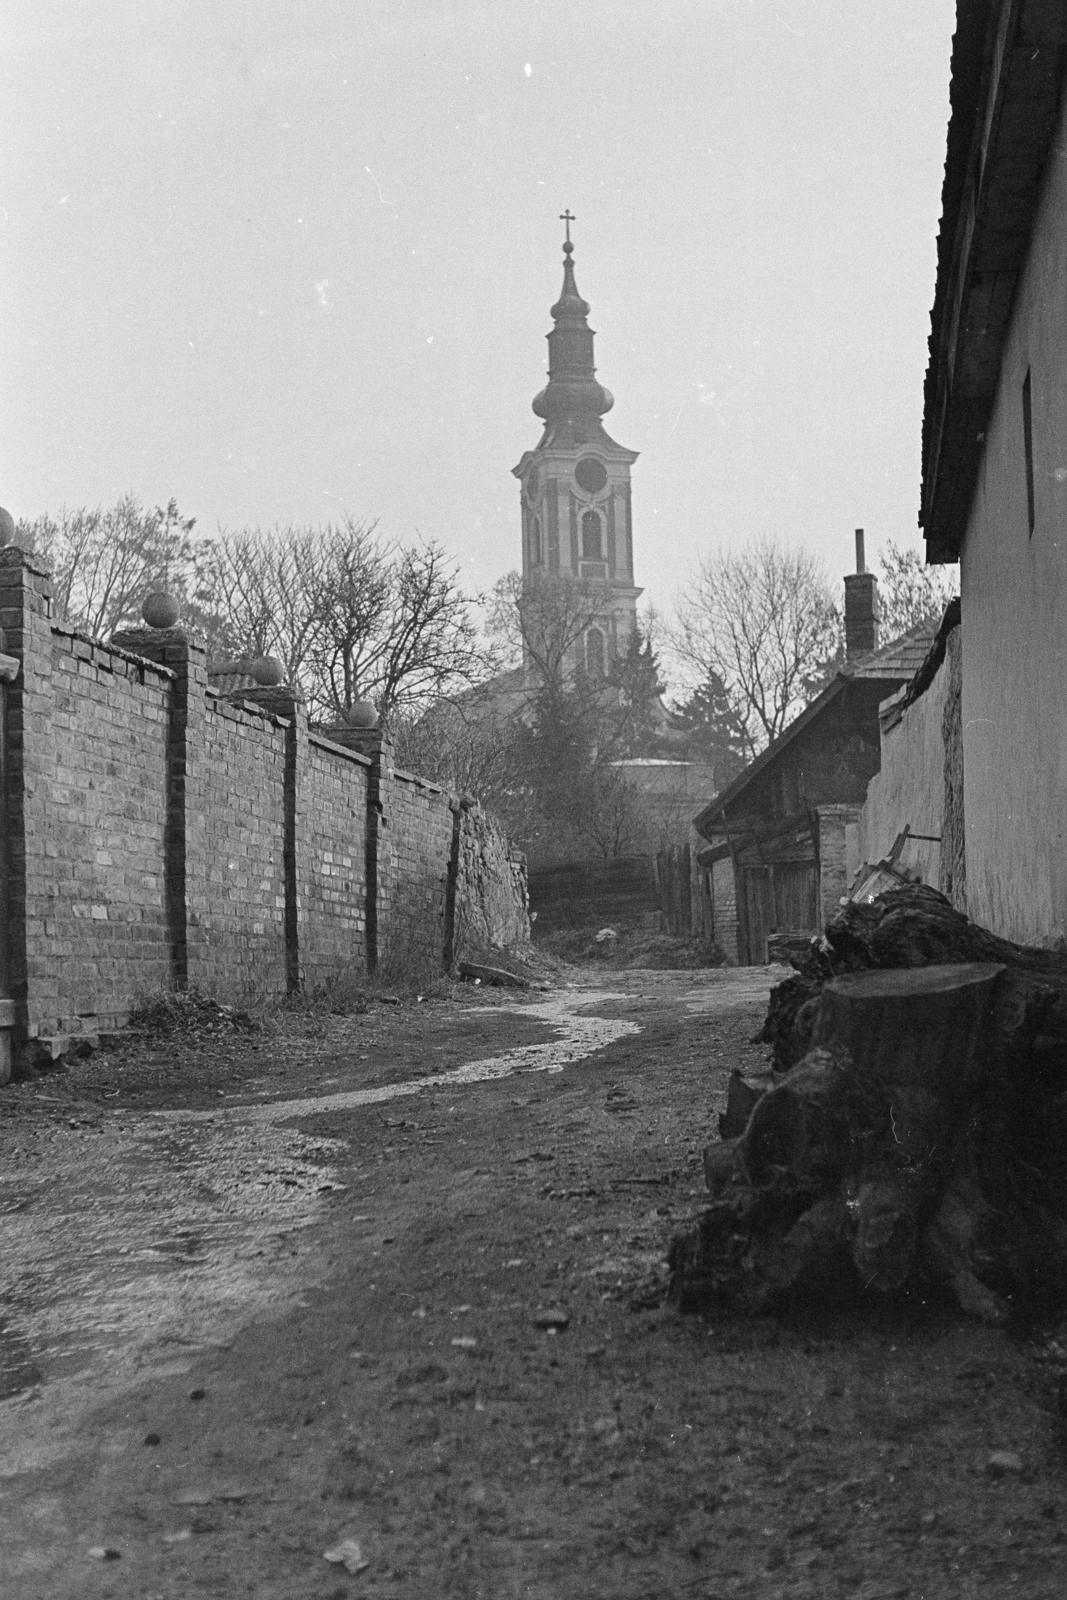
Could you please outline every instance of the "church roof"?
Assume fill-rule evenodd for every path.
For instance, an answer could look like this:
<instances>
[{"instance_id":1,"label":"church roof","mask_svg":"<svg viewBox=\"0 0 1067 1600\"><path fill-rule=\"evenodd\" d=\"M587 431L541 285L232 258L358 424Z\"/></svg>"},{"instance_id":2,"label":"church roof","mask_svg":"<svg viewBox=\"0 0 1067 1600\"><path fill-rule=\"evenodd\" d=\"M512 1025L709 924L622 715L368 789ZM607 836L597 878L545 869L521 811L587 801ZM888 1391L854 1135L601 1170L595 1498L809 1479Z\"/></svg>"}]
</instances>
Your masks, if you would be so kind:
<instances>
[{"instance_id":1,"label":"church roof","mask_svg":"<svg viewBox=\"0 0 1067 1600\"><path fill-rule=\"evenodd\" d=\"M599 420L615 404L610 391L596 380L594 360L594 333L587 321L590 307L577 290L574 268L574 247L569 237L570 215L566 212L567 238L564 244L563 283L560 297L551 309L554 326L549 335L549 382L532 403L532 410L547 423L540 447L552 445L567 447L599 442L610 447L615 446Z\"/></svg>"}]
</instances>

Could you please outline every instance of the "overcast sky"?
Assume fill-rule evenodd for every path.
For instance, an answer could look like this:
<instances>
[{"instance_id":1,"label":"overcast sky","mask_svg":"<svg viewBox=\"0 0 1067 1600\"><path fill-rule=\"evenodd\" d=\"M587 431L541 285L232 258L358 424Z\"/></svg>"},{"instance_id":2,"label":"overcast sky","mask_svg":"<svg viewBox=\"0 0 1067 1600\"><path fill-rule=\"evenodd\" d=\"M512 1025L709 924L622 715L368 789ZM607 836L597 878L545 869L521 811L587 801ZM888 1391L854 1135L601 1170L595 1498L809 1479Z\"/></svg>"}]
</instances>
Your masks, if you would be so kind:
<instances>
[{"instance_id":1,"label":"overcast sky","mask_svg":"<svg viewBox=\"0 0 1067 1600\"><path fill-rule=\"evenodd\" d=\"M200 527L323 522L346 510L398 538L432 534L454 551L469 588L486 587L519 561L519 489L509 471L540 434L529 404L544 380L549 307L559 292L563 208L575 212L577 283L592 306L599 376L617 398L608 431L640 456L633 473L637 580L664 610L701 552L773 532L818 550L835 577L852 568L852 528L866 526L869 552L888 539L917 544L921 409L948 105L952 0L264 0L3 0L0 500L18 517L135 494L152 505L174 497Z\"/></svg>"}]
</instances>

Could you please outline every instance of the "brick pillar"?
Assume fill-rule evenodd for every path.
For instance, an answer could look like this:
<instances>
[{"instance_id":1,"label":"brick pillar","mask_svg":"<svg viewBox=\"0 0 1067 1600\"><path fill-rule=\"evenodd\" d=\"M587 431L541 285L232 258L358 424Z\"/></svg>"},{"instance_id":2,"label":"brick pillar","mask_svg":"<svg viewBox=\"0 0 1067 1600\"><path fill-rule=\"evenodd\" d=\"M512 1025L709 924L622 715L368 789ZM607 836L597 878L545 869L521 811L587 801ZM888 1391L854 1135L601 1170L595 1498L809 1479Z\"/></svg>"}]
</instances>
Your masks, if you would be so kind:
<instances>
[{"instance_id":1,"label":"brick pillar","mask_svg":"<svg viewBox=\"0 0 1067 1600\"><path fill-rule=\"evenodd\" d=\"M199 768L204 758L207 678L205 649L179 628L161 629L128 629L114 634L112 644L168 668L173 673L168 730L168 785L165 833L165 899L170 937L172 975L176 989L185 989L208 977L199 931L206 888L207 831L205 809L200 792Z\"/></svg>"},{"instance_id":2,"label":"brick pillar","mask_svg":"<svg viewBox=\"0 0 1067 1600\"><path fill-rule=\"evenodd\" d=\"M384 944L382 932L389 892L388 876L384 863L383 836L389 821L389 788L393 775L393 748L381 728L359 728L344 724L321 727L318 731L331 741L368 757L372 763L368 774L367 797L365 881L366 893L365 916L366 927L365 944L367 971L372 975L376 972Z\"/></svg>"},{"instance_id":3,"label":"brick pillar","mask_svg":"<svg viewBox=\"0 0 1067 1600\"><path fill-rule=\"evenodd\" d=\"M53 702L50 574L39 558L13 545L0 549L0 623L2 650L14 662L4 670L3 798L7 865L0 1014L0 1082L10 1077L11 1049L42 1033L54 1033L58 1024L58 981L46 944L49 894L53 876L46 852L44 812L55 767L52 721Z\"/></svg>"},{"instance_id":4,"label":"brick pillar","mask_svg":"<svg viewBox=\"0 0 1067 1600\"><path fill-rule=\"evenodd\" d=\"M841 901L847 894L850 883L849 837L848 829L857 829L861 810L860 806L838 803L816 807L818 863L818 930L822 930L839 911Z\"/></svg>"},{"instance_id":5,"label":"brick pillar","mask_svg":"<svg viewBox=\"0 0 1067 1600\"><path fill-rule=\"evenodd\" d=\"M711 872L711 879L714 937L722 949L728 966L740 965L744 956L741 947L741 928L737 902L738 874L732 859L728 858L714 861Z\"/></svg>"}]
</instances>

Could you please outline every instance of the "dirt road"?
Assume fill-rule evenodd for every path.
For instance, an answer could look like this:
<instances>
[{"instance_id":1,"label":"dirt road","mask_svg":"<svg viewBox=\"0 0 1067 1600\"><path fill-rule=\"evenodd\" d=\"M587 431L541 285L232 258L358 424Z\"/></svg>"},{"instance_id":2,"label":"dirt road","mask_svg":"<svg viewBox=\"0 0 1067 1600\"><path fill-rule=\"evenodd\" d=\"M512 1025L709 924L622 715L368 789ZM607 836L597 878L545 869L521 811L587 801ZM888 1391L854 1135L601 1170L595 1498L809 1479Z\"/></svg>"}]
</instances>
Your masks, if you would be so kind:
<instances>
[{"instance_id":1,"label":"dirt road","mask_svg":"<svg viewBox=\"0 0 1067 1600\"><path fill-rule=\"evenodd\" d=\"M862 1315L816 1306L785 1324L680 1317L660 1303L666 1242L704 1200L700 1162L732 1065L760 1066L763 1054L748 1043L762 1016L768 973L629 973L529 997L471 994L326 1019L294 1015L251 1033L218 1018L177 1039L151 1038L3 1093L0 1108L0 1593L11 1600L248 1595L274 1600L447 1596L508 1600L695 1597L1061 1596L1067 1587L1067 1498L1045 1344L979 1328L933 1306Z\"/></svg>"}]
</instances>

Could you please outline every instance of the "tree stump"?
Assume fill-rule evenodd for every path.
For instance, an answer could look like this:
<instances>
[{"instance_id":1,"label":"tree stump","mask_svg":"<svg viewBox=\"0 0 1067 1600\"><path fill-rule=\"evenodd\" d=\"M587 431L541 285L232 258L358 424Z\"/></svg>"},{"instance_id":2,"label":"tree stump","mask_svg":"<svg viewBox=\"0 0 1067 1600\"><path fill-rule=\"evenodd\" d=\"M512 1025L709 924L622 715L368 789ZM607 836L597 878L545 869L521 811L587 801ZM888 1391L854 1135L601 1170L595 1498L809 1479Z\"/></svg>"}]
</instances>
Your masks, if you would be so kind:
<instances>
[{"instance_id":1,"label":"tree stump","mask_svg":"<svg viewBox=\"0 0 1067 1600\"><path fill-rule=\"evenodd\" d=\"M792 983L791 1001L806 1012L807 1053L754 1105L743 1133L728 1145L710 1146L704 1161L714 1201L695 1229L671 1246L672 1293L682 1308L719 1303L746 1311L765 1310L834 1272L860 1293L893 1294L923 1276L940 1278L964 1308L992 1321L1003 1320L1012 1307L1051 1298L1067 1305L1067 1165L1060 1140L1048 1140L1042 1106L1066 1095L1067 1053L1057 1042L1060 1014L1067 1018L1067 964L1058 958L1062 988L1048 982L1058 971L1045 952L1022 952L979 930L935 895L934 914L925 927L908 929L898 911L882 946L895 954L1010 954L1013 960L953 960L863 969L857 948L871 954L890 914L865 919L866 945L846 926L829 950L849 949L853 969ZM773 1044L796 1038L796 1017L771 997ZM1021 1057L1036 1048L1045 1074L1020 1072ZM1045 1171L1035 1180L1034 1153L1045 1149Z\"/></svg>"}]
</instances>

